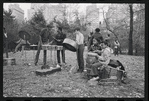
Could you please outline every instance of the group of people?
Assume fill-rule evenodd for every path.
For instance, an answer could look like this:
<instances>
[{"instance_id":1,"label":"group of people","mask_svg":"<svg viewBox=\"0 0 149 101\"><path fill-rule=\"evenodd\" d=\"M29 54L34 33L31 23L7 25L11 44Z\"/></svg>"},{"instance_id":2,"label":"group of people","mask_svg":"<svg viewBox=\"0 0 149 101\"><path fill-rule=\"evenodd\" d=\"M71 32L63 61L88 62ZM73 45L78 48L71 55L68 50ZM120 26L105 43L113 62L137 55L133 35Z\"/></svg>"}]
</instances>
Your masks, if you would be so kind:
<instances>
[{"instance_id":1,"label":"group of people","mask_svg":"<svg viewBox=\"0 0 149 101\"><path fill-rule=\"evenodd\" d=\"M118 81L123 82L123 77L126 77L126 72L121 72L124 71L125 71L125 67L123 65L119 60L115 60L111 58L111 53L113 53L113 49L111 47L111 42L110 35L109 33L105 39L104 39L101 34L99 28L96 28L95 31L95 33L91 32L90 33L88 40L88 52L96 53L96 55L94 55L98 58L91 63L87 63L87 65L85 65L91 69L91 73L90 73L94 78L92 79L98 78L99 80L99 73L102 73L100 72L103 68L104 67L110 66L114 68L120 67L119 69L123 71L118 71L118 76L117 74ZM118 55L118 49L120 45L117 39L114 42L114 54L117 55ZM89 61L88 59L87 62Z\"/></svg>"},{"instance_id":2,"label":"group of people","mask_svg":"<svg viewBox=\"0 0 149 101\"><path fill-rule=\"evenodd\" d=\"M93 74L96 76L98 76L99 67L100 68L101 68L106 65L112 65L114 64L110 64L111 60L111 53L113 53L113 51L111 47L110 34L107 35L107 38L104 39L101 34L99 28L95 28L95 34L92 29L88 38L88 52L92 52L97 54L98 61L92 64L89 64L90 68L91 67L94 72ZM47 25L47 27L42 29L39 36L38 46L37 47L37 52L35 58L34 64L37 65L39 57L40 52L42 45L51 44L49 45L54 45L63 46L63 42L66 37L66 34L63 33L63 29L59 26L54 27L50 25ZM76 36L76 42L78 47L77 48L77 53L76 51L77 58L78 68L77 72L82 73L84 70L84 50L84 36L81 32L79 27L76 27L74 30L74 32ZM62 61L65 65L66 64L65 59L65 48L64 46L62 50L57 50L57 62L58 62L57 66L60 67L61 63L60 54L61 52L62 57ZM19 47L23 44L31 44L27 41L24 41L22 38L19 42L18 46L16 47L15 52L17 52L18 47ZM115 55L118 55L118 50L119 44L118 40L115 40L114 45L115 43ZM46 58L47 50L43 50L44 57L43 61L45 66L46 62ZM121 69L124 70L125 70L124 66L118 60L114 62L119 65L116 66L121 66ZM53 34L52 32L53 28L56 34ZM120 80L122 77L121 75ZM121 74L122 76L122 73Z\"/></svg>"},{"instance_id":3,"label":"group of people","mask_svg":"<svg viewBox=\"0 0 149 101\"><path fill-rule=\"evenodd\" d=\"M59 27L55 27L48 25L47 26L47 27L42 29L40 34L39 37L38 47L37 50L38 48L36 55L34 64L37 65L39 57L40 52L42 45L50 44L51 45L55 45L62 46L62 44L65 38L66 38L66 34L63 33L62 28L58 26ZM61 52L62 57L62 61L65 65L66 64L65 59L65 49L64 46L62 50L57 50L57 63L58 61L57 67L60 67L61 63L60 54ZM46 58L47 50L43 50L44 56L44 66L46 63ZM56 31L54 36L53 33L51 31L54 27L55 32Z\"/></svg>"}]
</instances>

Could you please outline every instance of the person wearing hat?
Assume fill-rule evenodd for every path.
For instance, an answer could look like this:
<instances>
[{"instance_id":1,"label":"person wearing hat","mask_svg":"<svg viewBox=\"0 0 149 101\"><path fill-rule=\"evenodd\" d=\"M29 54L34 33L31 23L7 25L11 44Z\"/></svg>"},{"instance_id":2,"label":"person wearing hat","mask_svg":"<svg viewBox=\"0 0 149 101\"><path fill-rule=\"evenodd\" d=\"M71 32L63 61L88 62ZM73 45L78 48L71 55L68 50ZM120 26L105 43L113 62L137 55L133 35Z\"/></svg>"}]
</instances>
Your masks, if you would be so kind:
<instances>
[{"instance_id":1,"label":"person wearing hat","mask_svg":"<svg viewBox=\"0 0 149 101\"><path fill-rule=\"evenodd\" d=\"M84 51L84 37L82 33L80 32L80 28L78 27L76 28L75 28L74 32L76 35L76 43L78 44L77 53L77 57L78 65L79 67L78 72L82 73L84 70L84 59L83 55Z\"/></svg>"},{"instance_id":2,"label":"person wearing hat","mask_svg":"<svg viewBox=\"0 0 149 101\"><path fill-rule=\"evenodd\" d=\"M92 36L89 42L88 51L92 50L91 49L91 45L93 44L93 40L95 37L99 44L102 42L103 42L103 38L100 32L100 30L101 29L97 28L96 27L95 32Z\"/></svg>"},{"instance_id":3,"label":"person wearing hat","mask_svg":"<svg viewBox=\"0 0 149 101\"><path fill-rule=\"evenodd\" d=\"M62 31L62 28L60 27L58 27L58 31L56 32L59 34L56 35L54 41L55 39L56 45L61 46L62 46L62 44L65 38L66 38L66 33L65 35ZM57 67L60 67L60 62L61 64L60 59L60 51L62 55L62 61L65 65L65 50L63 46L63 50L57 50L57 60L58 62Z\"/></svg>"},{"instance_id":4,"label":"person wearing hat","mask_svg":"<svg viewBox=\"0 0 149 101\"><path fill-rule=\"evenodd\" d=\"M37 50L36 57L35 57L35 61L34 62L35 65L37 65L39 58L40 51L42 47L42 45L49 44L49 42L52 42L53 39L53 37L51 36L50 30L52 26L48 25L46 26L46 28L44 28L41 31L39 36L39 42L38 42L38 50ZM46 64L46 54L47 54L47 50L43 50L43 53L44 53L44 58L43 58L44 66ZM51 44L51 43L50 44Z\"/></svg>"}]
</instances>

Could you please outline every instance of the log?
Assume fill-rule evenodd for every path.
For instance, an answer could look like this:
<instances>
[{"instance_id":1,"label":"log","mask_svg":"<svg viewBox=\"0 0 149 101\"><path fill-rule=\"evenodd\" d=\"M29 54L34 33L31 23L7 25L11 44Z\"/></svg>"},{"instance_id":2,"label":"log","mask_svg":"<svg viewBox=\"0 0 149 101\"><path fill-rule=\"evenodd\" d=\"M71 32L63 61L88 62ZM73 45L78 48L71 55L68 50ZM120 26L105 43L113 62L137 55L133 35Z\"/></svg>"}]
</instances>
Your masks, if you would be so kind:
<instances>
[{"instance_id":1,"label":"log","mask_svg":"<svg viewBox=\"0 0 149 101\"><path fill-rule=\"evenodd\" d=\"M59 66L58 68L54 68L46 69L39 69L35 71L36 75L38 76L38 75L42 76L45 75L49 75L56 72L61 71L61 68Z\"/></svg>"},{"instance_id":2,"label":"log","mask_svg":"<svg viewBox=\"0 0 149 101\"><path fill-rule=\"evenodd\" d=\"M8 65L9 66L16 65L16 61L15 58L3 58L3 66L7 66Z\"/></svg>"}]
</instances>

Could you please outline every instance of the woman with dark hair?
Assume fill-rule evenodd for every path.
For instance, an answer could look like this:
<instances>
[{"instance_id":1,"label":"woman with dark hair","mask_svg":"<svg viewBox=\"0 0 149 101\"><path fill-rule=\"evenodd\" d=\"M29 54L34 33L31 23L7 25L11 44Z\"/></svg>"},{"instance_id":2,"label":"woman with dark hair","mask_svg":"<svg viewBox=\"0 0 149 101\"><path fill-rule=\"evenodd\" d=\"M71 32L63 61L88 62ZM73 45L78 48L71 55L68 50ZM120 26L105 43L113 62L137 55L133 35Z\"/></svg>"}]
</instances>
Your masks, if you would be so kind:
<instances>
[{"instance_id":1,"label":"woman with dark hair","mask_svg":"<svg viewBox=\"0 0 149 101\"><path fill-rule=\"evenodd\" d=\"M96 27L95 32L92 36L90 42L89 41L88 51L90 51L91 47L91 46L93 43L93 38L97 38L96 39L100 45L101 42L103 42L103 38L100 32L100 30L101 29L97 28Z\"/></svg>"},{"instance_id":2,"label":"woman with dark hair","mask_svg":"<svg viewBox=\"0 0 149 101\"><path fill-rule=\"evenodd\" d=\"M96 38L93 38L93 44L91 46L90 51L96 53L100 55L102 53L100 51L102 50L101 47Z\"/></svg>"}]
</instances>

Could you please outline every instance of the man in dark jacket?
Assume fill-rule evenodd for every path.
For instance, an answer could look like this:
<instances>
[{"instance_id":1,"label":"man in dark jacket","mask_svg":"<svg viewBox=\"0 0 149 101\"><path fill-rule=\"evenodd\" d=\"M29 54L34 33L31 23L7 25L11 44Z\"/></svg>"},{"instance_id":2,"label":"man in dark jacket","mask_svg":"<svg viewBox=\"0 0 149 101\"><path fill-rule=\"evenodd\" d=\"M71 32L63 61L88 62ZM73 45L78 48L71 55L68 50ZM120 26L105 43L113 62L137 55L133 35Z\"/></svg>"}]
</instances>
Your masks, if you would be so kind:
<instances>
[{"instance_id":1,"label":"man in dark jacket","mask_svg":"<svg viewBox=\"0 0 149 101\"><path fill-rule=\"evenodd\" d=\"M103 38L100 32L100 30L101 29L97 28L96 27L95 32L92 36L90 42L89 41L88 51L90 51L91 46L93 43L93 38L97 38L96 39L100 45L101 42L103 42Z\"/></svg>"},{"instance_id":2,"label":"man in dark jacket","mask_svg":"<svg viewBox=\"0 0 149 101\"><path fill-rule=\"evenodd\" d=\"M65 38L66 38L66 33L65 35L62 31L62 28L60 27L58 27L58 33L55 37L55 39L56 45L61 46L62 46L62 44ZM60 51L61 51L62 57L62 62L65 63L65 50L63 46L63 50L58 50L57 51L57 56L58 66L59 66L61 62L60 61Z\"/></svg>"},{"instance_id":3,"label":"man in dark jacket","mask_svg":"<svg viewBox=\"0 0 149 101\"><path fill-rule=\"evenodd\" d=\"M35 62L35 65L37 65L39 57L40 51L42 47L42 45L46 44L50 44L48 43L50 42L54 39L53 38L51 35L50 30L51 26L47 25L47 27L42 29L40 35L39 36L38 49L36 55L35 60L34 64ZM43 50L44 56L43 61L45 66L46 63L46 60L47 50Z\"/></svg>"}]
</instances>

